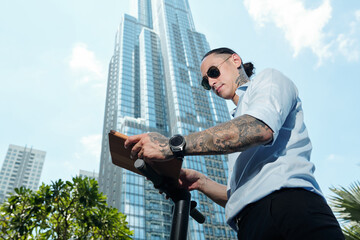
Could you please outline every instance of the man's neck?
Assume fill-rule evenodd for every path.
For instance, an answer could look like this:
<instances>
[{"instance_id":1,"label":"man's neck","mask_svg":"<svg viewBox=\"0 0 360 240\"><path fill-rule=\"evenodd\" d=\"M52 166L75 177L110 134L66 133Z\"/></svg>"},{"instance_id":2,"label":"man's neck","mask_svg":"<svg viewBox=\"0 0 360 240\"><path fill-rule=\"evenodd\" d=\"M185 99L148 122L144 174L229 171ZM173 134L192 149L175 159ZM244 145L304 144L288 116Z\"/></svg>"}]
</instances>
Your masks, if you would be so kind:
<instances>
[{"instance_id":1,"label":"man's neck","mask_svg":"<svg viewBox=\"0 0 360 240\"><path fill-rule=\"evenodd\" d=\"M238 87L248 82L249 81L250 81L244 69L243 65L241 65L241 66L238 70L239 74L236 80L236 83Z\"/></svg>"},{"instance_id":2,"label":"man's neck","mask_svg":"<svg viewBox=\"0 0 360 240\"><path fill-rule=\"evenodd\" d=\"M247 76L243 66L242 64L241 68L238 69L239 74L236 80L235 79L237 86L238 87L239 87L244 84L250 81L249 77ZM232 99L233 102L236 106L238 103L239 97L235 92L234 95Z\"/></svg>"},{"instance_id":3,"label":"man's neck","mask_svg":"<svg viewBox=\"0 0 360 240\"><path fill-rule=\"evenodd\" d=\"M237 106L239 98L240 97L236 94L235 93L232 99L233 103Z\"/></svg>"}]
</instances>

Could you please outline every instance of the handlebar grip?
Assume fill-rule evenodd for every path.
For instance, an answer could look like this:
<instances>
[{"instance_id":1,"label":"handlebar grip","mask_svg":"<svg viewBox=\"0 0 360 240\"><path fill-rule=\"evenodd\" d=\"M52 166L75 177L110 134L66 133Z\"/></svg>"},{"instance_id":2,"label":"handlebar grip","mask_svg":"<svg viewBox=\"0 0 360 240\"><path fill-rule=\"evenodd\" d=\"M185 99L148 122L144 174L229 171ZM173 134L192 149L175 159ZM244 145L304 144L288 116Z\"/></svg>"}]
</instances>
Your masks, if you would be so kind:
<instances>
[{"instance_id":1,"label":"handlebar grip","mask_svg":"<svg viewBox=\"0 0 360 240\"><path fill-rule=\"evenodd\" d=\"M197 222L201 224L205 222L205 216L195 208L190 211L190 216L197 221Z\"/></svg>"},{"instance_id":2,"label":"handlebar grip","mask_svg":"<svg viewBox=\"0 0 360 240\"><path fill-rule=\"evenodd\" d=\"M205 222L205 217L201 212L196 209L196 207L197 203L195 201L191 201L191 205L190 216L194 219L199 223L201 224Z\"/></svg>"}]
</instances>

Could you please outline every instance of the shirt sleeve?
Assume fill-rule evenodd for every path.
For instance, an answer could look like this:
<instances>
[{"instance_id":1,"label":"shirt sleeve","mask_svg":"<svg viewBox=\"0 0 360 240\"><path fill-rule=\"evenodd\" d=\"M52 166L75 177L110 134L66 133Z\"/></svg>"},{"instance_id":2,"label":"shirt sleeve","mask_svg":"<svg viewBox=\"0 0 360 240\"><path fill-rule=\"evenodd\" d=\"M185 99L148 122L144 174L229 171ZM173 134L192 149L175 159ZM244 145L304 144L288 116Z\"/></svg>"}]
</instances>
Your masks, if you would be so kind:
<instances>
[{"instance_id":1,"label":"shirt sleeve","mask_svg":"<svg viewBox=\"0 0 360 240\"><path fill-rule=\"evenodd\" d=\"M273 131L273 140L269 145L271 146L276 140L280 130L289 114L296 103L298 92L293 82L278 71L273 69L266 69L253 79L253 83L249 88L250 91L246 109L243 113L254 117L260 120L269 126Z\"/></svg>"}]
</instances>

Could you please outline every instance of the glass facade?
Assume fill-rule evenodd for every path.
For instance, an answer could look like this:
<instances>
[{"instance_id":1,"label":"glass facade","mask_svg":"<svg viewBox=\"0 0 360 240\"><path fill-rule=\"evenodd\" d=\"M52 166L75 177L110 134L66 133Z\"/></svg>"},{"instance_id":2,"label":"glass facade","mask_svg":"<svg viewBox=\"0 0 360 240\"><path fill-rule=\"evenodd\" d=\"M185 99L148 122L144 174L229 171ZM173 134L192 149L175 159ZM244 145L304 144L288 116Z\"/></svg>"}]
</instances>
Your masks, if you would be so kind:
<instances>
[{"instance_id":1,"label":"glass facade","mask_svg":"<svg viewBox=\"0 0 360 240\"><path fill-rule=\"evenodd\" d=\"M212 93L203 89L200 82L201 77L200 66L202 56L210 49L207 40L203 34L196 32L187 0L138 0L138 19L125 14L116 33L114 53L109 65L108 80L99 179L100 190L108 196L108 203L127 215L130 228L134 230L134 239L169 239L172 215L171 211L172 202L161 195L153 188L153 184L142 177L113 165L110 157L107 133L113 129L127 135L131 135L154 131L159 132L169 137L177 133L185 135L205 129L230 119L225 101ZM226 225L224 209L214 203L200 192L192 191L192 199L198 201L199 209L205 216L207 221L203 224L199 224L190 218L188 235L188 239L228 239L235 238L235 233ZM188 156L184 158L183 167L199 170L218 182L226 184L227 174L227 156Z\"/></svg>"}]
</instances>

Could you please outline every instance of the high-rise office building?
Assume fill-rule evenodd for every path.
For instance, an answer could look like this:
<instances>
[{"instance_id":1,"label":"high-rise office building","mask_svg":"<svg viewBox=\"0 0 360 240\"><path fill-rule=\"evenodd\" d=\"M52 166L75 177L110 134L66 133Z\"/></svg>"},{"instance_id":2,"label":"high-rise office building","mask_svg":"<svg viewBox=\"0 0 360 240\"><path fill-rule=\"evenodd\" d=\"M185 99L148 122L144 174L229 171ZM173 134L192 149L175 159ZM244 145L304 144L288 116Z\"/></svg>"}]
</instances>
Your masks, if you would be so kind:
<instances>
[{"instance_id":1,"label":"high-rise office building","mask_svg":"<svg viewBox=\"0 0 360 240\"><path fill-rule=\"evenodd\" d=\"M1 169L0 176L0 203L4 202L8 198L10 194L14 192L14 189L23 186L35 191L38 189L43 166L45 160L46 152L44 151L38 150L31 148L14 145L10 144Z\"/></svg>"},{"instance_id":2,"label":"high-rise office building","mask_svg":"<svg viewBox=\"0 0 360 240\"><path fill-rule=\"evenodd\" d=\"M175 134L187 135L193 132L200 131L230 119L226 102L209 91L205 91L201 86L201 80L200 65L202 56L210 49L207 40L203 34L196 32L187 0L137 0L138 18L125 14L116 33L114 53L109 66L101 157L99 177L100 190L107 195L108 203L127 215L130 228L134 230L134 239L169 239L172 215L171 210L172 203L154 189L152 183L133 173L112 164L109 148L107 135L112 129L128 135L132 135L147 132L155 131L169 137ZM200 192L192 191L192 199L198 201L199 209L206 217L205 223L201 225L191 219L189 223L189 239L228 239L235 238L235 232L226 226L224 209L214 203ZM183 167L199 170L218 182L226 185L227 173L227 156L188 156L184 158Z\"/></svg>"},{"instance_id":3,"label":"high-rise office building","mask_svg":"<svg viewBox=\"0 0 360 240\"><path fill-rule=\"evenodd\" d=\"M82 177L86 178L84 177L92 178L98 181L98 175L100 175L96 172L94 172L83 170L79 170L79 175L77 176Z\"/></svg>"}]
</instances>

